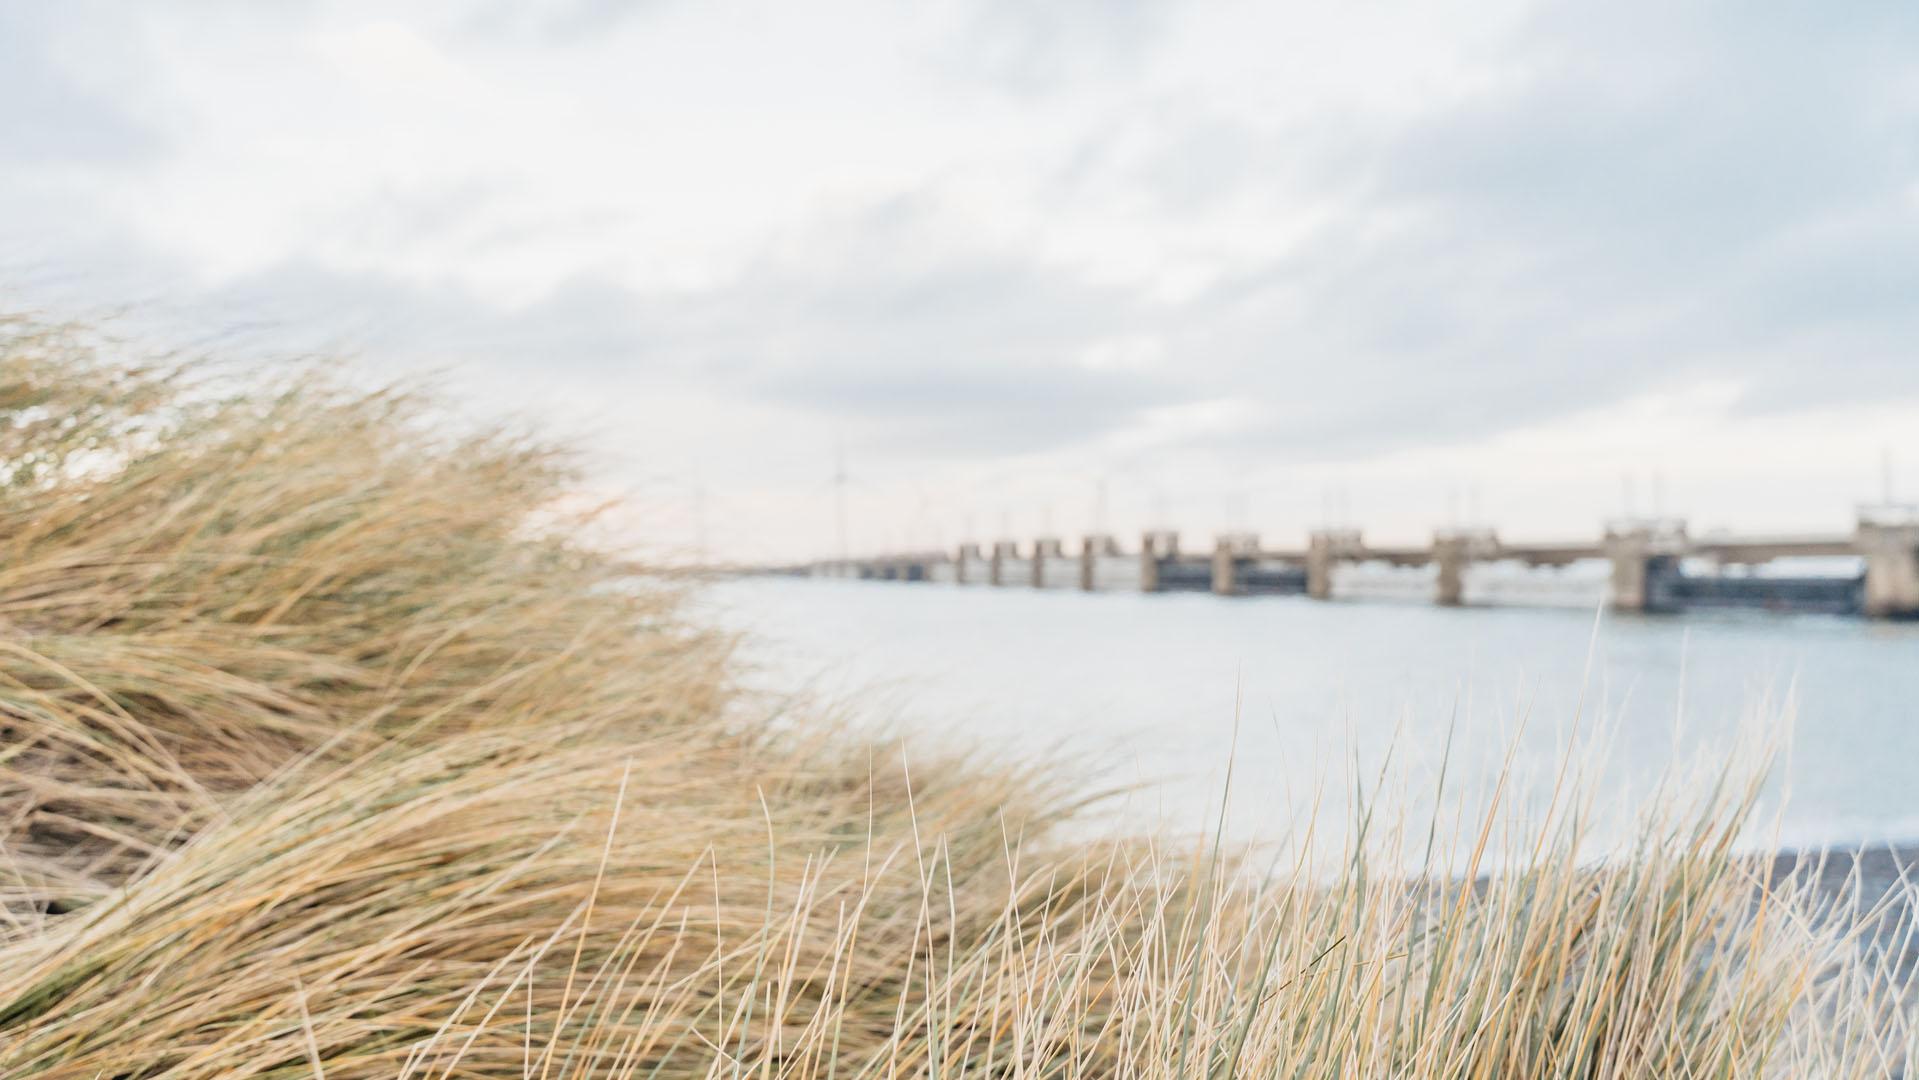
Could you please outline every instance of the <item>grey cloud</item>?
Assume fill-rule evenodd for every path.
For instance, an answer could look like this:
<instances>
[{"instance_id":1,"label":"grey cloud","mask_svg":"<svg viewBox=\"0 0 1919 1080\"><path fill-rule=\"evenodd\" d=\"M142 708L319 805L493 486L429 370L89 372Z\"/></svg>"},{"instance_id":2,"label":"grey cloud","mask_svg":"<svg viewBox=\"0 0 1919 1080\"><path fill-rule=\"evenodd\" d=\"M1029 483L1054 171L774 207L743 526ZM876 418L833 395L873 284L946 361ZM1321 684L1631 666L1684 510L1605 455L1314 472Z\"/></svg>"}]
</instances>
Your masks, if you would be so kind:
<instances>
[{"instance_id":1,"label":"grey cloud","mask_svg":"<svg viewBox=\"0 0 1919 1080\"><path fill-rule=\"evenodd\" d=\"M962 70L1017 96L1044 94L1078 78L1125 70L1139 63L1169 26L1182 0L1057 0L1043 4L1019 0L967 0L968 15L956 55Z\"/></svg>"},{"instance_id":2,"label":"grey cloud","mask_svg":"<svg viewBox=\"0 0 1919 1080\"><path fill-rule=\"evenodd\" d=\"M955 250L921 234L914 210L895 205L811 231L795 251L767 257L718 290L660 305L651 323L662 332L663 351L757 399L887 428L899 446L937 451L1034 449L1067 443L1127 425L1144 409L1178 396L1182 389L1138 373L1091 369L1082 362L1089 347L1150 328L1149 305L1124 291L1089 284L1068 272L998 249Z\"/></svg>"},{"instance_id":3,"label":"grey cloud","mask_svg":"<svg viewBox=\"0 0 1919 1080\"><path fill-rule=\"evenodd\" d=\"M1296 147L1272 132L1256 129L1201 100L1177 93L1143 101L1113 115L1083 136L1045 185L1045 196L1056 205L1071 205L1087 191L1118 185L1148 201L1156 210L1177 219L1255 189L1268 192L1305 188L1322 180L1351 181L1349 172L1326 173L1332 127L1313 133L1312 146L1316 161L1306 161Z\"/></svg>"},{"instance_id":4,"label":"grey cloud","mask_svg":"<svg viewBox=\"0 0 1919 1080\"><path fill-rule=\"evenodd\" d=\"M630 21L665 6L672 0L550 0L544 3L526 3L519 0L488 0L474 7L465 20L467 29L484 36L512 39L527 38L557 44L574 44L617 31Z\"/></svg>"},{"instance_id":5,"label":"grey cloud","mask_svg":"<svg viewBox=\"0 0 1919 1080\"><path fill-rule=\"evenodd\" d=\"M1911 177L1913 100L1888 109L1907 66L1882 51L1888 38L1919 44L1915 18L1876 19L1866 12L1798 27L1799 34L1782 35L1778 11L1790 25L1797 5L1688 5L1608 5L1599 19L1565 6L1548 10L1515 47L1537 67L1520 91L1468 105L1412 133L1385 160L1386 197L1436 202L1469 224L1493 225L1510 237L1659 247L1673 260L1717 258L1757 242L1827 207L1844 206Z\"/></svg>"},{"instance_id":6,"label":"grey cloud","mask_svg":"<svg viewBox=\"0 0 1919 1080\"><path fill-rule=\"evenodd\" d=\"M840 426L858 426L891 451L936 455L1028 451L1064 445L1125 427L1150 408L1182 399L1188 388L1149 372L1092 368L1083 363L1087 350L1107 340L1154 332L1161 315L1139 298L1001 249L944 247L929 233L925 207L908 198L818 225L721 284L693 292L639 292L597 275L579 275L528 307L505 310L458 288L421 285L373 272L345 271L306 261L287 262L210 289L183 293L165 283L182 279L165 258L128 242L114 272L153 299L133 315L160 337L236 352L297 353L347 351L373 362L417 370L459 365L496 383L529 378L635 393L672 384L721 390L734 398L797 410ZM108 272L98 262L80 278Z\"/></svg>"},{"instance_id":7,"label":"grey cloud","mask_svg":"<svg viewBox=\"0 0 1919 1080\"><path fill-rule=\"evenodd\" d=\"M1745 257L1776 238L1870 203L1898 200L1919 175L1913 130L1919 114L1909 59L1919 47L1919 8L1868 4L1839 14L1826 5L1779 2L1755 4L1614 4L1598 13L1566 4L1549 8L1514 47L1540 68L1518 94L1465 106L1414 133L1387 156L1382 198L1434 205L1464 227L1488 227L1491 240L1565 249L1576 243L1601 256L1620 254L1683 270Z\"/></svg>"},{"instance_id":8,"label":"grey cloud","mask_svg":"<svg viewBox=\"0 0 1919 1080\"><path fill-rule=\"evenodd\" d=\"M60 25L55 9L40 9L27 5L0 5L0 160L26 163L71 162L94 164L126 164L156 152L164 144L156 131L136 120L124 107L90 88L56 59L55 43Z\"/></svg>"},{"instance_id":9,"label":"grey cloud","mask_svg":"<svg viewBox=\"0 0 1919 1080\"><path fill-rule=\"evenodd\" d=\"M1055 178L1052 199L1118 186L1175 224L1223 205L1341 206L1302 241L1187 301L1161 303L1007 248L968 242L932 200L910 195L796 230L731 279L693 293L639 292L584 274L527 308L503 311L461 291L296 262L173 302L205 325L282 350L360 345L377 355L478 364L629 393L673 381L880 432L893 448L978 455L1070 445L1135 426L1154 406L1242 398L1256 423L1204 437L1232 451L1274 459L1330 458L1488 435L1702 377L1747 380L1747 409L1781 409L1919 395L1919 137L1919 8L1905 3L1623 3L1546 5L1489 59L1509 74L1479 95L1387 127L1333 117L1261 129L1178 95L1142 103L1088 137ZM985 0L969 9L968 70L1016 93L1043 93L1068 80L1122 77L1184 11L1174 3L1032 5ZM474 192L392 194L343 212L341 228L418 229L456 239ZM636 9L588 1L545 11L560 22L500 25L543 34L567 26L605 29ZM1131 370L1086 365L1089 352L1116 339L1162 342L1167 362ZM156 255L147 278L160 283L181 276ZM95 118L112 135L112 109Z\"/></svg>"},{"instance_id":10,"label":"grey cloud","mask_svg":"<svg viewBox=\"0 0 1919 1080\"><path fill-rule=\"evenodd\" d=\"M765 328L743 341L735 374L758 395L840 413L900 419L929 444L1027 449L1064 443L1124 426L1146 409L1183 397L1187 388L1151 373L1093 368L1084 361L1100 343L1155 332L1165 315L1153 304L1122 289L1088 283L1073 273L1003 250L958 248L927 233L915 202L906 199L821 229L821 243L803 245L805 256L771 258L754 267L707 308L709 325L718 316Z\"/></svg>"},{"instance_id":11,"label":"grey cloud","mask_svg":"<svg viewBox=\"0 0 1919 1080\"><path fill-rule=\"evenodd\" d=\"M1225 281L1178 313L1168 333L1190 381L1250 396L1268 419L1255 429L1212 438L1272 454L1327 456L1482 435L1703 377L1746 380L1746 408L1781 408L1919 396L1919 308L1911 303L1919 254L1919 7L1889 3L1841 9L1783 0L1767 3L1547 5L1494 58L1516 75L1480 95L1392 128L1304 127L1294 131L1223 130L1216 114L1152 115L1083 149L1074 183L1130 182L1168 206L1198 208L1251 193L1324 195L1347 208L1288 253Z\"/></svg>"}]
</instances>

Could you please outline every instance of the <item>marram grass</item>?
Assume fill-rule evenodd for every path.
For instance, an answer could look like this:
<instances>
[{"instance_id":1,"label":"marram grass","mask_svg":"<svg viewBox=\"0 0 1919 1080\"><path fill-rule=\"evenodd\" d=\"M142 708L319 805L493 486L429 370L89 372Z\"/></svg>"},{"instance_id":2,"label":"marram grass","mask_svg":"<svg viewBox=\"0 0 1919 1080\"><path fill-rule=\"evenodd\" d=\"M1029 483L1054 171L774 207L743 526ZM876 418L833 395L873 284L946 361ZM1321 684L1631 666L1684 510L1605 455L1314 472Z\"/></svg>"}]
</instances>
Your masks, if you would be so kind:
<instances>
[{"instance_id":1,"label":"marram grass","mask_svg":"<svg viewBox=\"0 0 1919 1080\"><path fill-rule=\"evenodd\" d=\"M1430 836L1425 825L1354 829L1335 874L1305 863L1263 867L1208 847L1070 838L1055 827L1067 810L1051 775L956 758L913 762L804 715L782 715L733 689L726 641L688 626L672 581L644 577L569 540L587 523L560 511L574 482L564 455L502 432L449 440L420 398L352 391L314 368L266 382L190 365L123 364L87 335L16 319L0 327L0 1077L307 1077L1874 1077L1901 1074L1914 1053L1909 973L1860 940L1875 913L1823 910L1805 875L1771 883L1765 863L1732 853L1753 789L1737 775L1705 795L1659 799L1632 844L1598 866L1579 860L1584 813L1574 777L1552 815L1524 832L1490 818L1465 838L1492 876L1405 873Z\"/></svg>"}]
</instances>

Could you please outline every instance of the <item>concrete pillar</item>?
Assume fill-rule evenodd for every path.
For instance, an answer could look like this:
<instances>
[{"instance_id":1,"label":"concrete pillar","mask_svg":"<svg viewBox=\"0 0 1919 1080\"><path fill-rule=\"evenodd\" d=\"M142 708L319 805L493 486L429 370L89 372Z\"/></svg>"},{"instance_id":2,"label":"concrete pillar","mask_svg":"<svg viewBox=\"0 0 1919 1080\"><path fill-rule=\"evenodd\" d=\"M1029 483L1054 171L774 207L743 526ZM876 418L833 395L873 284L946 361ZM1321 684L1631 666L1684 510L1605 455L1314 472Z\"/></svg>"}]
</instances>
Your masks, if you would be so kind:
<instances>
[{"instance_id":1,"label":"concrete pillar","mask_svg":"<svg viewBox=\"0 0 1919 1080\"><path fill-rule=\"evenodd\" d=\"M1013 555L1014 544L1009 541L996 541L993 546L989 566L989 575L988 580L991 585L998 586L1006 584L1003 572L1005 560Z\"/></svg>"},{"instance_id":2,"label":"concrete pillar","mask_svg":"<svg viewBox=\"0 0 1919 1080\"><path fill-rule=\"evenodd\" d=\"M1235 595L1237 591L1236 574L1237 553L1228 538L1222 536L1217 540L1212 562L1212 590L1216 595L1227 596Z\"/></svg>"},{"instance_id":3,"label":"concrete pillar","mask_svg":"<svg viewBox=\"0 0 1919 1080\"><path fill-rule=\"evenodd\" d=\"M1143 533L1141 553L1141 589L1145 592L1157 592L1160 587L1160 566L1162 560L1176 556L1178 549L1178 533L1166 530L1151 530Z\"/></svg>"},{"instance_id":4,"label":"concrete pillar","mask_svg":"<svg viewBox=\"0 0 1919 1080\"><path fill-rule=\"evenodd\" d=\"M1334 557L1330 546L1321 534L1316 533L1310 536L1306 562L1307 576L1307 595L1313 599L1324 600L1330 598Z\"/></svg>"},{"instance_id":5,"label":"concrete pillar","mask_svg":"<svg viewBox=\"0 0 1919 1080\"><path fill-rule=\"evenodd\" d=\"M1433 560L1437 569L1435 603L1444 606L1459 606L1463 601L1463 582L1465 569L1469 560L1467 545L1463 537L1453 536L1439 536L1434 539Z\"/></svg>"},{"instance_id":6,"label":"concrete pillar","mask_svg":"<svg viewBox=\"0 0 1919 1080\"><path fill-rule=\"evenodd\" d=\"M1672 563L1685 548L1685 533L1682 525L1663 523L1656 525L1628 522L1608 526L1601 546L1611 565L1609 592L1611 605L1615 611L1642 612L1655 610L1659 606L1653 587L1655 576L1672 570Z\"/></svg>"},{"instance_id":7,"label":"concrete pillar","mask_svg":"<svg viewBox=\"0 0 1919 1080\"><path fill-rule=\"evenodd\" d=\"M1359 531L1350 529L1321 529L1310 534L1307 555L1307 592L1310 597L1323 600L1331 598L1333 570L1341 559L1355 558L1363 552L1363 544Z\"/></svg>"},{"instance_id":8,"label":"concrete pillar","mask_svg":"<svg viewBox=\"0 0 1919 1080\"><path fill-rule=\"evenodd\" d=\"M1240 560L1257 558L1259 549L1257 534L1243 532L1235 532L1218 535L1212 565L1212 589L1215 594L1229 596L1238 594L1238 569Z\"/></svg>"},{"instance_id":9,"label":"concrete pillar","mask_svg":"<svg viewBox=\"0 0 1919 1080\"><path fill-rule=\"evenodd\" d=\"M1474 560L1496 557L1498 548L1497 537L1489 530L1449 529L1435 533L1433 545L1433 562L1437 570L1435 600L1440 605L1457 606L1463 603L1464 576L1467 568Z\"/></svg>"},{"instance_id":10,"label":"concrete pillar","mask_svg":"<svg viewBox=\"0 0 1919 1080\"><path fill-rule=\"evenodd\" d=\"M1611 565L1609 593L1612 608L1617 611L1637 612L1646 610L1649 598L1648 589L1650 545L1650 534L1643 530L1615 532L1609 529L1601 545Z\"/></svg>"},{"instance_id":11,"label":"concrete pillar","mask_svg":"<svg viewBox=\"0 0 1919 1080\"><path fill-rule=\"evenodd\" d=\"M1098 588L1098 564L1101 557L1116 557L1121 554L1116 540L1109 534L1088 534L1083 541L1080 568L1080 587L1088 592Z\"/></svg>"},{"instance_id":12,"label":"concrete pillar","mask_svg":"<svg viewBox=\"0 0 1919 1080\"><path fill-rule=\"evenodd\" d=\"M977 572L974 568L984 564L980 544L968 542L960 545L957 552L955 577L956 583L965 584L969 582L969 576Z\"/></svg>"},{"instance_id":13,"label":"concrete pillar","mask_svg":"<svg viewBox=\"0 0 1919 1080\"><path fill-rule=\"evenodd\" d=\"M1858 525L1855 542L1866 563L1863 603L1864 614L1870 617L1889 618L1919 618L1919 520L1878 522L1863 520Z\"/></svg>"},{"instance_id":14,"label":"concrete pillar","mask_svg":"<svg viewBox=\"0 0 1919 1080\"><path fill-rule=\"evenodd\" d=\"M1035 541L1032 565L1031 584L1035 587L1043 587L1046 581L1044 568L1047 562L1063 559L1061 542L1055 538L1043 538Z\"/></svg>"}]
</instances>

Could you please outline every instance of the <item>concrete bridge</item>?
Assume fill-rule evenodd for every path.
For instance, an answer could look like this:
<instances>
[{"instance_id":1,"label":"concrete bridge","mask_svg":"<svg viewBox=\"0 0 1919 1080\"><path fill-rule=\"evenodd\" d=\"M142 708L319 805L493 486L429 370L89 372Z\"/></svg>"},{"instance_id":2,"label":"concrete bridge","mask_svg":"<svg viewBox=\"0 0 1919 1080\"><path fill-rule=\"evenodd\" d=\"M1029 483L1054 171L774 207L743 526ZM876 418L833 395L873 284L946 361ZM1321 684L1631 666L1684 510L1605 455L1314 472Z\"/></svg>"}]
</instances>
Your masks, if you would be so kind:
<instances>
[{"instance_id":1,"label":"concrete bridge","mask_svg":"<svg viewBox=\"0 0 1919 1080\"><path fill-rule=\"evenodd\" d=\"M1552 604L1590 606L1603 601L1620 611L1665 612L1704 608L1738 608L1862 615L1877 618L1919 618L1919 507L1862 508L1854 531L1844 535L1692 537L1679 519L1628 519L1609 522L1596 540L1568 542L1511 542L1489 529L1440 529L1427 546L1370 545L1357 528L1312 531L1303 548L1266 548L1253 533L1219 534L1211 551L1182 551L1178 532L1157 529L1143 534L1137 551L1126 552L1111 535L1089 535L1070 553L1059 538L961 545L956 551L917 552L811 563L781 571L805 576L1081 590L1206 591L1225 596L1291 594L1321 599L1378 597L1428 601L1439 604Z\"/></svg>"}]
</instances>

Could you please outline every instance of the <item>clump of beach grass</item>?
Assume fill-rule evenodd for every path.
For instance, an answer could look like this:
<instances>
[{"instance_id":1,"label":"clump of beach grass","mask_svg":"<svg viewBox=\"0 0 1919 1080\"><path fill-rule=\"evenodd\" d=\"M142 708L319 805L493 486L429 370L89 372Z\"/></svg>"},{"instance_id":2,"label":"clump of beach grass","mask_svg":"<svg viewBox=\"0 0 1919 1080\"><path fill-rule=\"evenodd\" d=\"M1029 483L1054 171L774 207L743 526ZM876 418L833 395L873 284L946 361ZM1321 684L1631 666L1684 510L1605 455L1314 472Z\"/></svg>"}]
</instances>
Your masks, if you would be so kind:
<instances>
[{"instance_id":1,"label":"clump of beach grass","mask_svg":"<svg viewBox=\"0 0 1919 1080\"><path fill-rule=\"evenodd\" d=\"M567 455L504 431L454 437L421 395L355 391L320 367L252 379L206 365L126 362L88 333L16 319L0 327L0 1076L13 1077L1237 1076L1340 1077L1887 1076L1914 1055L1908 979L1873 919L1735 849L1756 789L1751 774L1653 799L1633 842L1604 862L1589 862L1578 776L1529 828L1495 817L1466 825L1464 866L1422 860L1434 831L1370 812L1341 833L1335 860L1264 864L1216 845L1070 837L1055 827L1071 812L1061 772L952 756L915 758L736 691L727 641L687 625L678 582L581 547Z\"/></svg>"}]
</instances>

